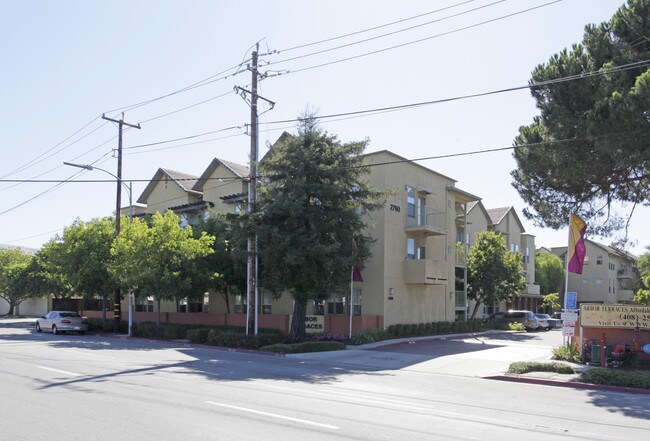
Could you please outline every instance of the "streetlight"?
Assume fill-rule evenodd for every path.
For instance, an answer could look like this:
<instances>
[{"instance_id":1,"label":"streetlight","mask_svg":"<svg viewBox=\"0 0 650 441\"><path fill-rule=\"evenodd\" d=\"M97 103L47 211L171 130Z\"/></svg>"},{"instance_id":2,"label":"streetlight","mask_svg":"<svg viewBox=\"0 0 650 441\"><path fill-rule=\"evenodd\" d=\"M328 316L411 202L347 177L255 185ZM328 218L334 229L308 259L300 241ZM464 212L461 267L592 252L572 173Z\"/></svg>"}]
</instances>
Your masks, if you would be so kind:
<instances>
[{"instance_id":1,"label":"streetlight","mask_svg":"<svg viewBox=\"0 0 650 441\"><path fill-rule=\"evenodd\" d=\"M128 194L129 198L129 217L130 223L132 220L132 183L130 180L128 187L123 180L119 178L114 174L107 170L94 166L87 164L74 164L76 163L63 162L64 165L73 166L73 167L82 168L90 171L94 170L98 170L108 174L113 177L124 187ZM119 209L116 213L116 217L119 217ZM122 202L118 200L118 205L122 205L119 203Z\"/></svg>"},{"instance_id":2,"label":"streetlight","mask_svg":"<svg viewBox=\"0 0 650 441\"><path fill-rule=\"evenodd\" d=\"M129 180L129 186L126 186L125 182L119 177L107 170L87 164L78 164L66 162L63 162L64 165L85 169L90 171L94 170L98 170L108 174L116 179L118 183L118 191L120 188L119 183L126 189L129 197L129 222L132 223L132 184ZM120 225L121 195L119 190L117 194L116 215L116 237L120 232ZM128 320L128 336L131 337L132 319L132 291L129 289L128 301L129 299ZM119 290L119 287L115 289ZM117 330L117 324L116 326L116 332Z\"/></svg>"}]
</instances>

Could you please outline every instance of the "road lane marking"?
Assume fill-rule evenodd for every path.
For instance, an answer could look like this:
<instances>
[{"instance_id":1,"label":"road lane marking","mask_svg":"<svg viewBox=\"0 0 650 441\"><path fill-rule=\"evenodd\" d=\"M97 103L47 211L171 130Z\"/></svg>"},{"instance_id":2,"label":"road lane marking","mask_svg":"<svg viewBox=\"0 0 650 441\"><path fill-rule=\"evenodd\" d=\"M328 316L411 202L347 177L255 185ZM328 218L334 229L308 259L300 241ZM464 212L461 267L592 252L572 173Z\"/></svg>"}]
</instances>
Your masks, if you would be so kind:
<instances>
[{"instance_id":1,"label":"road lane marking","mask_svg":"<svg viewBox=\"0 0 650 441\"><path fill-rule=\"evenodd\" d=\"M72 372L56 369L43 366L36 365L35 367L45 370L46 370L67 375L72 376L82 376L82 374L80 374Z\"/></svg>"},{"instance_id":2,"label":"road lane marking","mask_svg":"<svg viewBox=\"0 0 650 441\"><path fill-rule=\"evenodd\" d=\"M212 401L207 401L207 403L212 405L238 410L251 413L275 418L285 420L306 424L329 429L338 430L339 427L296 418L281 415L265 412L255 410L247 408L230 405L221 403L217 403Z\"/></svg>"}]
</instances>

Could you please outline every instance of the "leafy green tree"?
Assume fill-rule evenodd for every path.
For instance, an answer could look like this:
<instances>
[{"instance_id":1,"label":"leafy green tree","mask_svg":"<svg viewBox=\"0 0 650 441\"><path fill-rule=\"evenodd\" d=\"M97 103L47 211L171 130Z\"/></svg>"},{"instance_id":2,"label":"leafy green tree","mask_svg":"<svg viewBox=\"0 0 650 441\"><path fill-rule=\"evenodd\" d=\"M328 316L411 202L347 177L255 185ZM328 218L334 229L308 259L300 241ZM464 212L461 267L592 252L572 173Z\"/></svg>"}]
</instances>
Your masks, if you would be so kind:
<instances>
[{"instance_id":1,"label":"leafy green tree","mask_svg":"<svg viewBox=\"0 0 650 441\"><path fill-rule=\"evenodd\" d=\"M514 186L530 207L522 212L537 225L558 229L566 226L570 213L574 212L589 220L591 234L609 235L625 226L625 216L618 214L616 202L629 204L628 222L636 204L648 205L650 201L650 133L649 127L650 73L647 62L650 57L650 2L646 0L630 0L615 13L609 22L586 26L582 43L554 55L547 63L537 66L532 73L531 92L541 113L530 125L521 127L515 141L514 157L518 168L512 172ZM639 62L640 66L601 75L583 75L590 72L630 65ZM580 78L571 81L553 82L572 75Z\"/></svg>"},{"instance_id":2,"label":"leafy green tree","mask_svg":"<svg viewBox=\"0 0 650 441\"><path fill-rule=\"evenodd\" d=\"M61 240L62 251L65 258L60 263L58 267L74 292L86 298L98 297L105 299L113 292L116 282L108 271L108 265L111 259L110 249L115 236L114 219L105 218L84 222L77 220L69 227L65 228Z\"/></svg>"},{"instance_id":3,"label":"leafy green tree","mask_svg":"<svg viewBox=\"0 0 650 441\"><path fill-rule=\"evenodd\" d=\"M544 296L542 302L540 306L542 310L546 311L546 313L550 313L554 310L560 309L561 305L559 302L559 293L549 293Z\"/></svg>"},{"instance_id":4,"label":"leafy green tree","mask_svg":"<svg viewBox=\"0 0 650 441\"><path fill-rule=\"evenodd\" d=\"M259 204L255 219L259 253L264 270L260 282L263 287L278 295L285 290L290 292L294 300L294 308L290 334L293 339L303 339L305 335L304 321L308 301L324 301L338 289L345 289L350 279L350 272L353 264L362 262L369 258L372 239L365 234L369 226L367 213L382 206L382 194L369 186L364 178L368 170L362 167L362 153L368 141L343 143L319 128L313 118L304 118L299 126L297 136L285 136L273 146L271 152L260 164L265 183L259 190Z\"/></svg>"},{"instance_id":5,"label":"leafy green tree","mask_svg":"<svg viewBox=\"0 0 650 441\"><path fill-rule=\"evenodd\" d=\"M558 293L563 286L565 279L565 272L563 260L554 254L548 253L537 253L535 261L535 268L536 282L540 287L540 294L544 296L551 293Z\"/></svg>"},{"instance_id":6,"label":"leafy green tree","mask_svg":"<svg viewBox=\"0 0 650 441\"><path fill-rule=\"evenodd\" d=\"M198 277L202 279L206 289L212 289L223 297L226 307L227 313L230 313L230 296L245 293L247 282L247 242L248 234L243 224L244 220L238 215L227 215L217 214L206 219L194 228L194 234L196 238L203 232L216 238L212 246L214 252L201 258L197 263L198 267Z\"/></svg>"},{"instance_id":7,"label":"leafy green tree","mask_svg":"<svg viewBox=\"0 0 650 441\"><path fill-rule=\"evenodd\" d=\"M634 301L646 305L650 305L650 246L646 246L646 252L639 257L636 262L637 268L641 281L641 285L634 297Z\"/></svg>"},{"instance_id":8,"label":"leafy green tree","mask_svg":"<svg viewBox=\"0 0 650 441\"><path fill-rule=\"evenodd\" d=\"M70 298L75 294L71 284L69 282L66 273L63 268L66 264L65 246L58 235L42 246L43 247L36 253L35 259L30 268L32 289L37 296L41 296L52 295L56 298Z\"/></svg>"},{"instance_id":9,"label":"leafy green tree","mask_svg":"<svg viewBox=\"0 0 650 441\"><path fill-rule=\"evenodd\" d=\"M13 315L16 306L32 296L22 282L23 280L21 276L28 266L33 257L17 249L0 249L0 298L4 299L9 305L8 315Z\"/></svg>"},{"instance_id":10,"label":"leafy green tree","mask_svg":"<svg viewBox=\"0 0 650 441\"><path fill-rule=\"evenodd\" d=\"M474 319L481 304L491 304L505 301L513 297L518 296L521 291L526 288L526 281L522 274L523 270L522 253L508 251L505 239L499 234L492 231L484 231L477 234L476 242L469 250L467 266L468 272L468 297L476 302L470 318Z\"/></svg>"},{"instance_id":11,"label":"leafy green tree","mask_svg":"<svg viewBox=\"0 0 650 441\"><path fill-rule=\"evenodd\" d=\"M192 227L181 228L180 218L171 211L167 211L164 215L157 213L151 217L151 224L146 220L136 219L130 224L123 225L120 234L113 243L111 250L112 259L107 269L117 280L121 287L137 290L138 295L143 297L152 296L157 300L158 309L157 323L160 323L160 304L162 300L171 301L187 297L191 292L193 280L187 275L195 273L196 260L213 252L212 247L214 238L203 232L198 238L193 238Z\"/></svg>"}]
</instances>

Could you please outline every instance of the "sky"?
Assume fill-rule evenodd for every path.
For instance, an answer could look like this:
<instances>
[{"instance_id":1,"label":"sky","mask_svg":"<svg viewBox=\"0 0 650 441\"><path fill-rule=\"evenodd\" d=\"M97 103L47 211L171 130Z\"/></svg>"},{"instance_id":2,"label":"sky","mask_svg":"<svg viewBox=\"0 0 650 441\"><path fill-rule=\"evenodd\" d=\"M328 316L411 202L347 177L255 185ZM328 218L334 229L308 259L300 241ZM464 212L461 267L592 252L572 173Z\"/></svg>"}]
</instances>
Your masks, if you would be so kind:
<instances>
[{"instance_id":1,"label":"sky","mask_svg":"<svg viewBox=\"0 0 650 441\"><path fill-rule=\"evenodd\" d=\"M585 24L608 21L624 0L456 0L422 1L349 0L187 1L146 0L50 1L27 0L4 3L0 20L2 68L0 72L0 114L3 136L0 166L0 244L38 248L78 218L85 221L114 213L117 184L109 173L116 174L117 125L102 119L103 114L141 127L124 131L123 182L131 184L134 203L160 166L199 176L215 157L247 165L251 145L245 127L250 120L250 107L232 88L250 88L251 75L245 67L258 42L261 71L267 75L259 84L259 94L275 106L260 100L260 157L284 130L295 131L294 119L309 109L322 116L445 99L527 85L533 69L557 53L581 41ZM565 246L568 229L556 231L537 227L521 214L525 204L511 185L510 173L516 166L510 150L444 158L435 157L511 146L520 126L529 124L538 112L528 90L523 90L355 117L323 118L321 126L344 142L369 139L367 152L389 150L409 159L432 158L417 163L457 180L456 187L481 197L486 208L514 206L527 232L536 236L536 246ZM650 207L637 208L629 228L633 254L641 254L650 242L646 227L650 222ZM108 172L67 167L63 162L93 165ZM122 191L122 207L129 204L129 193ZM612 238L591 238L607 245Z\"/></svg>"}]
</instances>

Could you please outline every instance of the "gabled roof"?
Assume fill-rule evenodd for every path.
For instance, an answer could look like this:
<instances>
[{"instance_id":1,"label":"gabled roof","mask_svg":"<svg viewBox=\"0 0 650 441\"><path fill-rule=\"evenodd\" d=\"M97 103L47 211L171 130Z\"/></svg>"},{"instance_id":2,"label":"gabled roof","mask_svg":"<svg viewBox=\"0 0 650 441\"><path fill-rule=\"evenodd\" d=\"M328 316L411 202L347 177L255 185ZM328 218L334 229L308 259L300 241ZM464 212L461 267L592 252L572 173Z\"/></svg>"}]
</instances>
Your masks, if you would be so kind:
<instances>
[{"instance_id":1,"label":"gabled roof","mask_svg":"<svg viewBox=\"0 0 650 441\"><path fill-rule=\"evenodd\" d=\"M491 220L490 216L485 208L483 203L479 199L479 201L472 202L468 204L467 214L468 212L468 214L474 209L477 207L482 211L486 219Z\"/></svg>"},{"instance_id":2,"label":"gabled roof","mask_svg":"<svg viewBox=\"0 0 650 441\"><path fill-rule=\"evenodd\" d=\"M609 254L613 254L624 258L632 260L636 260L638 257L626 251L611 247L594 241L589 239L585 239L585 242L589 242L597 246L605 251Z\"/></svg>"},{"instance_id":3,"label":"gabled roof","mask_svg":"<svg viewBox=\"0 0 650 441\"><path fill-rule=\"evenodd\" d=\"M379 151L362 154L361 157L368 158L379 155L384 154L395 157L395 161L390 161L385 164L399 163L401 162L405 163L409 163L414 166L421 168L429 172L439 176L455 183L457 182L456 180L417 163L388 150L381 150Z\"/></svg>"},{"instance_id":4,"label":"gabled roof","mask_svg":"<svg viewBox=\"0 0 650 441\"><path fill-rule=\"evenodd\" d=\"M192 187L194 191L202 192L205 184L219 166L222 165L232 172L236 176L243 179L248 177L249 173L250 173L249 168L243 165L217 158L214 158L210 164L196 181L193 187Z\"/></svg>"},{"instance_id":5,"label":"gabled roof","mask_svg":"<svg viewBox=\"0 0 650 441\"><path fill-rule=\"evenodd\" d=\"M517 223L520 228L522 233L526 231L518 216L514 207L510 206L511 207L504 207L489 209L486 210L490 218L493 225L497 225L506 217L509 212L512 212Z\"/></svg>"},{"instance_id":6,"label":"gabled roof","mask_svg":"<svg viewBox=\"0 0 650 441\"><path fill-rule=\"evenodd\" d=\"M631 260L637 260L638 257L624 250L617 249L606 245L604 245L589 239L584 239L585 241L598 247L609 254L617 255L617 256ZM568 248L565 244L565 246L556 247L552 247L553 252L561 256L566 254Z\"/></svg>"},{"instance_id":7,"label":"gabled roof","mask_svg":"<svg viewBox=\"0 0 650 441\"><path fill-rule=\"evenodd\" d=\"M188 193L200 195L203 193L202 192L193 190L192 187L196 184L198 177L185 173L163 168L159 168L137 201L138 203L147 204L147 200L154 188L162 181L169 180L174 182L183 190Z\"/></svg>"}]
</instances>

